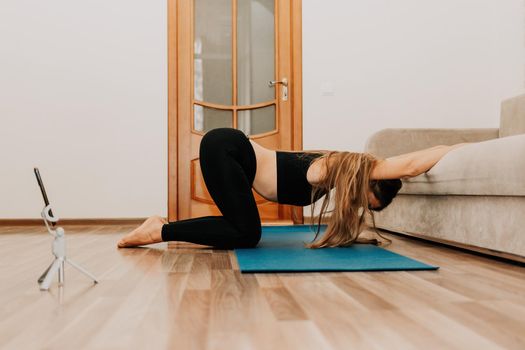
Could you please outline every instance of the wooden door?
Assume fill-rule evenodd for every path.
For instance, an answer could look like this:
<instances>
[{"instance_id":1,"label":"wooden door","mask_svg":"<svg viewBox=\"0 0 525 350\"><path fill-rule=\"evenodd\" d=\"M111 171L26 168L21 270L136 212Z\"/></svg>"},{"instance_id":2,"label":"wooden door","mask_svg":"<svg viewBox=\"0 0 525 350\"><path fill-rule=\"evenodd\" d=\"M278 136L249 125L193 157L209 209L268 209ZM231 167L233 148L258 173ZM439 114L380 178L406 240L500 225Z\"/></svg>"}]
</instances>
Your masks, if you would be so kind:
<instances>
[{"instance_id":1,"label":"wooden door","mask_svg":"<svg viewBox=\"0 0 525 350\"><path fill-rule=\"evenodd\" d=\"M208 215L221 215L207 190L201 174L198 155L200 142L205 132L218 127L231 127L242 130L247 136L267 148L273 149L296 150L302 149L301 34L301 0L169 0L168 57L169 90L168 143L168 217L170 221ZM302 222L302 209L266 201L254 191L261 218L265 222Z\"/></svg>"}]
</instances>

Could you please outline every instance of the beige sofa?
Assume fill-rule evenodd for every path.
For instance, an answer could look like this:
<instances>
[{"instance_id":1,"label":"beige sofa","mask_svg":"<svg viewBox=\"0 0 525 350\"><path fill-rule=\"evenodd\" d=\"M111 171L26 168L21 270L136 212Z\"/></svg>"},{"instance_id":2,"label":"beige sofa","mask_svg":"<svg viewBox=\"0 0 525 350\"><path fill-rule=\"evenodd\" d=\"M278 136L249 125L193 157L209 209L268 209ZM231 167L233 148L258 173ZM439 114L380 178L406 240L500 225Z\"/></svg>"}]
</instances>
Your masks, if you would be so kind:
<instances>
[{"instance_id":1,"label":"beige sofa","mask_svg":"<svg viewBox=\"0 0 525 350\"><path fill-rule=\"evenodd\" d=\"M387 129L377 132L368 139L365 150L381 157L387 157L442 144L448 145L464 142L474 142L450 152L426 173L403 181L403 187L391 205L376 215L376 226L383 229L471 249L524 262L525 258L525 94L502 102L500 128L472 129Z\"/></svg>"}]
</instances>

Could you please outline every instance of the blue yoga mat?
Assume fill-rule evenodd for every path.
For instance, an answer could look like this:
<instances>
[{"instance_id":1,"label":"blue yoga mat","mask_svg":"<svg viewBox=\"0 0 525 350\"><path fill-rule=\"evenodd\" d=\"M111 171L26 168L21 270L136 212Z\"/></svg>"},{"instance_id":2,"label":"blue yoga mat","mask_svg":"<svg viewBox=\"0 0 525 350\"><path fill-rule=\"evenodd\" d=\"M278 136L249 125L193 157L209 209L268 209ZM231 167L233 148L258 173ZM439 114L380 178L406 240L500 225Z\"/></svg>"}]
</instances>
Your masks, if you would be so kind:
<instances>
[{"instance_id":1,"label":"blue yoga mat","mask_svg":"<svg viewBox=\"0 0 525 350\"><path fill-rule=\"evenodd\" d=\"M243 248L234 250L237 257L241 272L300 272L323 271L385 271L408 270L436 270L438 266L431 266L371 244L355 244L349 247L310 249L304 247L303 242L311 242L316 234L309 225L293 225L291 226L263 226L261 240L256 248ZM327 227L322 225L320 235Z\"/></svg>"}]
</instances>

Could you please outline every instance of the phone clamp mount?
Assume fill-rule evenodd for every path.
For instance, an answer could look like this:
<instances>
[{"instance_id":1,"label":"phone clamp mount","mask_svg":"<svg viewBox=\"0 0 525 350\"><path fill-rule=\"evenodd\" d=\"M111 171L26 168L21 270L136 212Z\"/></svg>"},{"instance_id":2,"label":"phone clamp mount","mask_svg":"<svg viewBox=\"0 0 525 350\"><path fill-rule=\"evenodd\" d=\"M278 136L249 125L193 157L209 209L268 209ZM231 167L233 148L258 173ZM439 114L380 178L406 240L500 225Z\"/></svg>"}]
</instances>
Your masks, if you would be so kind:
<instances>
[{"instance_id":1,"label":"phone clamp mount","mask_svg":"<svg viewBox=\"0 0 525 350\"><path fill-rule=\"evenodd\" d=\"M46 205L41 213L43 220L48 231L54 238L52 246L52 251L55 257L55 258L51 264L38 279L40 290L48 290L56 273L58 273L58 281L59 285L63 285L65 276L64 271L65 264L66 262L93 280L94 283L98 283L96 277L80 266L68 258L66 256L66 248L65 231L61 226L53 230L51 226L60 220L52 214L51 205Z\"/></svg>"}]
</instances>

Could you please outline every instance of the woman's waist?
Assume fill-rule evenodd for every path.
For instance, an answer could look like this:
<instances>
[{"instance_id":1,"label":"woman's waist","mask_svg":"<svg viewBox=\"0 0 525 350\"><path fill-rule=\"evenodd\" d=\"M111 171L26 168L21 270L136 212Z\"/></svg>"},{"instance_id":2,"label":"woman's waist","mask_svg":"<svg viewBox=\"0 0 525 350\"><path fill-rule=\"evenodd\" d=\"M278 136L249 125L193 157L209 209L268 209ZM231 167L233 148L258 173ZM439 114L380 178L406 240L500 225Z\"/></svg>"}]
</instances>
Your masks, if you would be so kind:
<instances>
[{"instance_id":1,"label":"woman's waist","mask_svg":"<svg viewBox=\"0 0 525 350\"><path fill-rule=\"evenodd\" d=\"M257 149L257 147L254 147L257 161L257 165L256 174L252 185L255 191L265 199L276 202L277 200L277 173L275 155L275 151L267 152L262 152Z\"/></svg>"}]
</instances>

